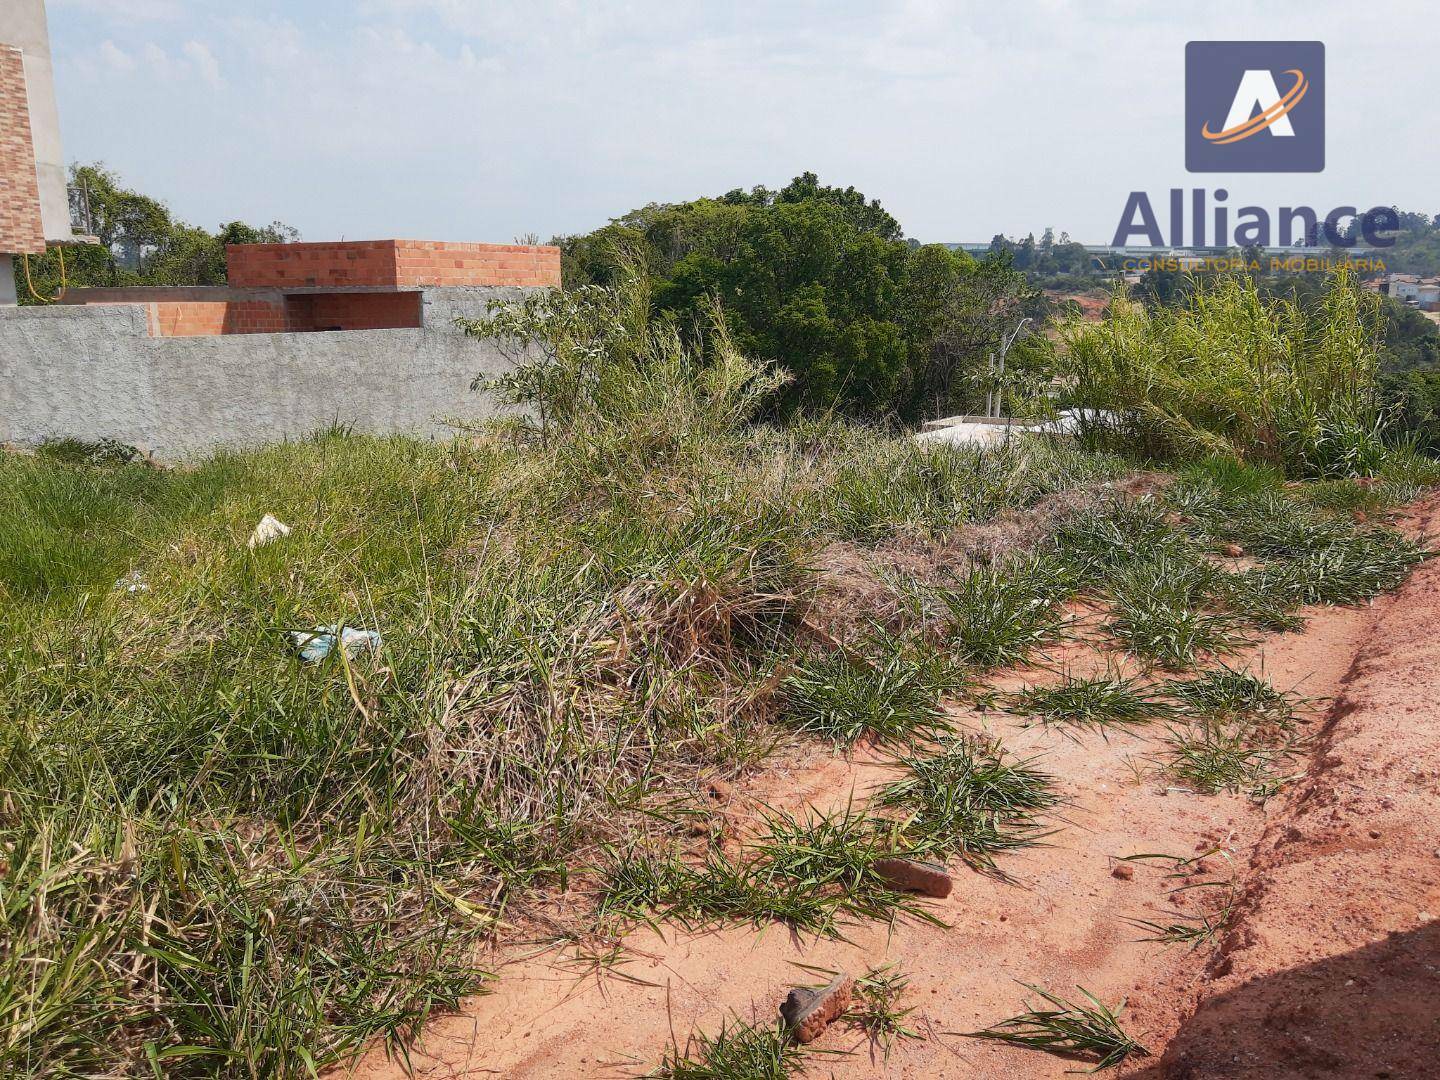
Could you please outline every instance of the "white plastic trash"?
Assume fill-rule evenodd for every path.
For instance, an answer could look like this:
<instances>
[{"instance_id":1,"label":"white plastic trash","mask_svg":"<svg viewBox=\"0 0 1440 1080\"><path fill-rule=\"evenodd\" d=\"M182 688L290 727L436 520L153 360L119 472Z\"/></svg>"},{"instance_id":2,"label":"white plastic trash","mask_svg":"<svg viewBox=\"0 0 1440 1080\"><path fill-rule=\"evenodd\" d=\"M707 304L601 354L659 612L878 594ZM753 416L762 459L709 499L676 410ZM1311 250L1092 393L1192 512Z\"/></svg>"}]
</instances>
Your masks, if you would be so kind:
<instances>
[{"instance_id":1,"label":"white plastic trash","mask_svg":"<svg viewBox=\"0 0 1440 1080\"><path fill-rule=\"evenodd\" d=\"M347 627L339 627L335 624L318 626L310 631L291 631L290 636L303 661L307 663L317 663L326 658L333 650L338 633L347 657L354 658L361 652L378 651L382 643L381 635L376 631Z\"/></svg>"},{"instance_id":2,"label":"white plastic trash","mask_svg":"<svg viewBox=\"0 0 1440 1080\"><path fill-rule=\"evenodd\" d=\"M149 592L149 585L140 570L134 569L116 581L114 587L118 591L130 593Z\"/></svg>"},{"instance_id":3,"label":"white plastic trash","mask_svg":"<svg viewBox=\"0 0 1440 1080\"><path fill-rule=\"evenodd\" d=\"M249 548L253 549L285 536L291 532L291 528L272 515L267 513L262 518L255 528L250 537L248 543Z\"/></svg>"}]
</instances>

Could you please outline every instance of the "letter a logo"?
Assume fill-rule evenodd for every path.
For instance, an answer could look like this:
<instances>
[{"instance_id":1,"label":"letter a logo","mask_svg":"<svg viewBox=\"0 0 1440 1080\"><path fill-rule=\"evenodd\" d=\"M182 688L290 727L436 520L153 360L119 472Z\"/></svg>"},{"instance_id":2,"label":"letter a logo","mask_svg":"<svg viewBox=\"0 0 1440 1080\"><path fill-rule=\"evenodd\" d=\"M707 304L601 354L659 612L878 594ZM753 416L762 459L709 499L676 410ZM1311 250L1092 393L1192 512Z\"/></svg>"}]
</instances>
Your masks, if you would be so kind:
<instances>
[{"instance_id":1,"label":"letter a logo","mask_svg":"<svg viewBox=\"0 0 1440 1080\"><path fill-rule=\"evenodd\" d=\"M1310 172L1324 170L1324 44L1317 42L1190 42L1186 50L1186 167L1191 172Z\"/></svg>"},{"instance_id":2,"label":"letter a logo","mask_svg":"<svg viewBox=\"0 0 1440 1080\"><path fill-rule=\"evenodd\" d=\"M1208 127L1202 132L1207 138L1217 141L1231 133L1245 132L1235 136L1236 141L1265 130L1276 136L1294 137L1294 130L1287 114L1294 105L1281 96L1273 75L1268 69L1245 71L1221 133L1208 133ZM1297 70L1290 73L1297 76L1295 89L1299 91L1298 96L1292 93L1294 104L1303 96L1305 83L1303 73ZM1256 122L1268 118L1265 122L1257 126Z\"/></svg>"}]
</instances>

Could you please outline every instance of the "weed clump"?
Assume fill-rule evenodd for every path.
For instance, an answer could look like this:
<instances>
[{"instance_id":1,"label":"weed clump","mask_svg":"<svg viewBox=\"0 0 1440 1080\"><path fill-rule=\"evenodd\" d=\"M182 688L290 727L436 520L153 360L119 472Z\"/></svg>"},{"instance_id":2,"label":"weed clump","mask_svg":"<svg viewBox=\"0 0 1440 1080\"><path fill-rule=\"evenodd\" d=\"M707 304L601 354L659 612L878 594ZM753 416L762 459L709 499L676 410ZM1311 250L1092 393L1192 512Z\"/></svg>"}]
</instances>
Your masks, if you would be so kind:
<instances>
[{"instance_id":1,"label":"weed clump","mask_svg":"<svg viewBox=\"0 0 1440 1080\"><path fill-rule=\"evenodd\" d=\"M847 745L868 734L881 742L900 742L932 737L948 729L938 697L965 684L961 670L929 647L877 635L854 650L840 650L799 658L780 687L782 719L802 732Z\"/></svg>"},{"instance_id":2,"label":"weed clump","mask_svg":"<svg viewBox=\"0 0 1440 1080\"><path fill-rule=\"evenodd\" d=\"M1173 715L1174 707L1156 696L1136 678L1110 673L1103 676L1085 679L1066 676L1063 681L1055 685L1031 687L1010 696L1005 707L1016 714L1036 717L1041 723L1104 731L1112 727L1124 728L1142 725Z\"/></svg>"},{"instance_id":3,"label":"weed clump","mask_svg":"<svg viewBox=\"0 0 1440 1080\"><path fill-rule=\"evenodd\" d=\"M1029 558L999 567L976 567L963 577L931 589L927 598L938 615L940 639L965 663L982 670L1021 662L1032 650L1058 637L1061 626L1056 608L1069 592L1069 583L1054 566L1038 558Z\"/></svg>"},{"instance_id":4,"label":"weed clump","mask_svg":"<svg viewBox=\"0 0 1440 1080\"><path fill-rule=\"evenodd\" d=\"M1221 614L1204 610L1219 573L1214 566L1200 559L1164 552L1123 569L1115 576L1111 589L1112 614L1108 626L1111 633L1136 655L1168 670L1181 670L1194 664L1201 655L1226 652L1237 644L1232 621Z\"/></svg>"},{"instance_id":5,"label":"weed clump","mask_svg":"<svg viewBox=\"0 0 1440 1080\"><path fill-rule=\"evenodd\" d=\"M1083 987L1077 987L1085 1000L1081 1003L1072 1002L1037 986L1021 984L1040 997L1048 1008L1032 1008L986 1029L964 1033L968 1037L1001 1041L1054 1053L1081 1055L1099 1059L1092 1072L1109 1068L1130 1057L1147 1057L1149 1052L1125 1032L1118 1020L1125 1002L1111 1009Z\"/></svg>"},{"instance_id":6,"label":"weed clump","mask_svg":"<svg viewBox=\"0 0 1440 1080\"><path fill-rule=\"evenodd\" d=\"M880 790L873 804L896 814L898 832L907 838L916 850L960 857L977 868L994 870L996 854L1034 844L1040 837L1036 815L1059 802L1051 777L1007 756L998 742L965 737L942 739L933 752L896 758L895 765L903 774Z\"/></svg>"},{"instance_id":7,"label":"weed clump","mask_svg":"<svg viewBox=\"0 0 1440 1080\"><path fill-rule=\"evenodd\" d=\"M768 1027L735 1021L724 1025L715 1036L699 1033L691 1035L684 1047L676 1046L667 1051L659 1067L645 1075L661 1080L786 1080L798 1070L803 1056L801 1048L791 1039L783 1023L778 1022Z\"/></svg>"}]
</instances>

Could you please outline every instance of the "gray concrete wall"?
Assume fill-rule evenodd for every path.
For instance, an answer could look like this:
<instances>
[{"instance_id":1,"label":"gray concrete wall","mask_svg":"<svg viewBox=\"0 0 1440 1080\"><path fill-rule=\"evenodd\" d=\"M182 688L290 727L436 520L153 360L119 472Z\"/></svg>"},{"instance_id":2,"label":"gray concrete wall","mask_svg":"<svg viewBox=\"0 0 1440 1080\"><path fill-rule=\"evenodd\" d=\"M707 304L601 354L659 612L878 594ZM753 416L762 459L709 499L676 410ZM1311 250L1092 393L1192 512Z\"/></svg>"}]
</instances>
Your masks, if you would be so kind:
<instances>
[{"instance_id":1,"label":"gray concrete wall","mask_svg":"<svg viewBox=\"0 0 1440 1080\"><path fill-rule=\"evenodd\" d=\"M170 460L192 459L222 446L243 446L303 437L336 421L375 433L448 434L447 420L475 421L494 412L486 396L468 389L476 374L502 374L512 363L493 344L468 338L453 326L455 316L480 317L489 298L520 295L517 289L426 289L423 329L170 338L149 337L142 304L0 308L0 441L29 446L50 438L113 439Z\"/></svg>"}]
</instances>

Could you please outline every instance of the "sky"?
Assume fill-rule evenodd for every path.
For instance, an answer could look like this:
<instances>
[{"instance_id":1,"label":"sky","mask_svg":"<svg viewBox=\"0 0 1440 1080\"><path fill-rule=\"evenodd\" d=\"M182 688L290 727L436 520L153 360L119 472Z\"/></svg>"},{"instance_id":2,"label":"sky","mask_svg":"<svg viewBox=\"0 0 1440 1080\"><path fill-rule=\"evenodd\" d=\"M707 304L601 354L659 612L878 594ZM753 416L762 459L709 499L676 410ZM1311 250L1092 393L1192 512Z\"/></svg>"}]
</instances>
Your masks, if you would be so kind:
<instances>
[{"instance_id":1,"label":"sky","mask_svg":"<svg viewBox=\"0 0 1440 1080\"><path fill-rule=\"evenodd\" d=\"M803 170L877 198L920 241L973 241L1054 228L1087 243L1109 243L1131 190L1147 190L1159 211L1170 187L1227 187L1232 205L1388 206L1440 213L1440 21L1423 5L1382 0L1274 0L1197 4L1127 0L821 0L800 3L672 0L48 0L50 29L66 158L102 162L191 224L285 221L310 240L402 238L500 242L588 231L633 208L757 186L779 187ZM1327 167L1321 174L1229 176L1184 171L1184 51L1187 40L1322 40L1327 48Z\"/></svg>"}]
</instances>

